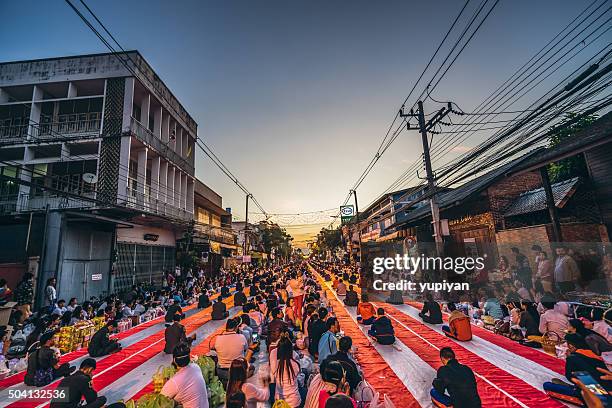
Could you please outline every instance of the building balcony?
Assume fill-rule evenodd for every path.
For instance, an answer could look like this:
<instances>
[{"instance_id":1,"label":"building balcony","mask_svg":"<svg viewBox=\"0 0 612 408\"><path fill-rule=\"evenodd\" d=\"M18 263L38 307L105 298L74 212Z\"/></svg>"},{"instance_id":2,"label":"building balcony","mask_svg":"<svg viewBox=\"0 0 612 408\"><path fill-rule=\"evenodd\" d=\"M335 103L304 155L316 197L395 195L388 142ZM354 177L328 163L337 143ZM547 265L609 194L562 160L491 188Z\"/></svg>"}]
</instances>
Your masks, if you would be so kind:
<instances>
[{"instance_id":1,"label":"building balcony","mask_svg":"<svg viewBox=\"0 0 612 408\"><path fill-rule=\"evenodd\" d=\"M0 123L0 143L5 144L22 143L71 139L75 139L96 138L100 136L101 118L101 112L89 112L91 113L70 114L56 115L53 122L50 118L44 119L38 124L33 124L30 129L27 119L19 120L14 120L8 119L4 123Z\"/></svg>"},{"instance_id":2,"label":"building balcony","mask_svg":"<svg viewBox=\"0 0 612 408\"><path fill-rule=\"evenodd\" d=\"M88 112L90 113L66 114L56 116L56 121L48 121L42 120L39 126L34 126L33 133L33 138L57 139L62 137L77 138L99 137L101 125L101 112Z\"/></svg>"},{"instance_id":3,"label":"building balcony","mask_svg":"<svg viewBox=\"0 0 612 408\"><path fill-rule=\"evenodd\" d=\"M0 196L0 214L8 214L20 212L41 211L46 210L47 206L52 210L63 209L75 209L90 208L95 206L95 201L86 199L88 198L95 199L95 192L82 194L84 198L70 197L54 194L33 194L25 193Z\"/></svg>"},{"instance_id":4,"label":"building balcony","mask_svg":"<svg viewBox=\"0 0 612 408\"><path fill-rule=\"evenodd\" d=\"M237 245L237 238L234 232L230 229L226 229L222 227L215 226L203 224L196 224L194 228L195 235L214 241L229 245Z\"/></svg>"},{"instance_id":5,"label":"building balcony","mask_svg":"<svg viewBox=\"0 0 612 408\"><path fill-rule=\"evenodd\" d=\"M137 188L137 182L136 184L132 178L128 189L128 195L125 204L127 207L136 209L145 212L176 219L187 220L193 219L193 214L168 202L152 197L148 191L146 193Z\"/></svg>"},{"instance_id":6,"label":"building balcony","mask_svg":"<svg viewBox=\"0 0 612 408\"><path fill-rule=\"evenodd\" d=\"M130 130L133 135L144 144L155 150L162 156L179 167L188 174L193 175L194 173L195 167L191 159L186 159L172 149L168 144L157 137L146 127L134 118L131 118L131 123Z\"/></svg>"}]
</instances>

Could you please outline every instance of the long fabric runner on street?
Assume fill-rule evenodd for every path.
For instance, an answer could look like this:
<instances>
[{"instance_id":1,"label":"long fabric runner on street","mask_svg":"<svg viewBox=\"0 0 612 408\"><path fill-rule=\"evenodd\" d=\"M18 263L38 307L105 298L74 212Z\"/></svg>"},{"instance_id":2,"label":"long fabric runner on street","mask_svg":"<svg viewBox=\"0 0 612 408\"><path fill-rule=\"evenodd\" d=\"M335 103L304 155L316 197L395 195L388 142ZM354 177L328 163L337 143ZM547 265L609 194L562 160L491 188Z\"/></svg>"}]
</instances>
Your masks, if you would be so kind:
<instances>
[{"instance_id":1,"label":"long fabric runner on street","mask_svg":"<svg viewBox=\"0 0 612 408\"><path fill-rule=\"evenodd\" d=\"M142 372L141 368L154 362L168 366L171 362L171 356L163 354L165 325L162 317L132 328L118 335L123 343L131 343L120 351L97 359L97 367L92 380L94 388L102 395L108 396L108 391L116 396L115 400L120 399L127 400L143 388L149 383L156 367L151 372L148 368ZM3 380L1 384L4 389L0 389L0 407L25 408L48 406L49 399L9 399L10 394L17 395L16 391L31 390L53 390L59 385L59 378L46 387L28 387L23 384L24 373L19 373ZM203 331L211 324L211 315L212 307L207 307L192 314L181 321L189 335ZM87 349L82 349L62 356L62 362L76 363L87 355ZM195 349L200 347L201 351L207 345L209 336L197 336ZM135 373L146 378L146 382L139 388L134 391L132 382L137 382ZM233 306L233 295L223 300L229 311ZM218 326L225 326L225 320L213 322ZM185 311L191 311L196 305L185 307ZM148 334L145 338L140 337L142 333ZM132 338L137 338L134 342L130 342ZM236 310L229 312L235 314Z\"/></svg>"},{"instance_id":2,"label":"long fabric runner on street","mask_svg":"<svg viewBox=\"0 0 612 408\"><path fill-rule=\"evenodd\" d=\"M554 377L563 378L564 362L557 358L519 344L485 329L473 326L473 340L468 342L459 342L444 335L440 325L425 324L418 316L421 304L413 302L403 305L391 305L379 302L371 302L376 308L382 307L393 323L396 335L396 343L392 346L375 345L383 364L405 383L404 391L409 390L412 394L406 403L405 399L395 407L414 406L412 401L416 398L417 406L432 406L429 395L429 391L437 369L441 366L439 350L444 347L450 347L455 351L458 360L472 368L476 376L479 393L484 407L564 407L562 403L549 397L543 392L542 384ZM352 328L357 308L345 306L330 285L317 274L332 304L335 313L338 317L343 331L352 338L355 332ZM371 347L359 347L355 356L360 365L372 356ZM367 381L375 381L377 376L371 377L364 369L364 375ZM342 316L349 316L348 320Z\"/></svg>"}]
</instances>

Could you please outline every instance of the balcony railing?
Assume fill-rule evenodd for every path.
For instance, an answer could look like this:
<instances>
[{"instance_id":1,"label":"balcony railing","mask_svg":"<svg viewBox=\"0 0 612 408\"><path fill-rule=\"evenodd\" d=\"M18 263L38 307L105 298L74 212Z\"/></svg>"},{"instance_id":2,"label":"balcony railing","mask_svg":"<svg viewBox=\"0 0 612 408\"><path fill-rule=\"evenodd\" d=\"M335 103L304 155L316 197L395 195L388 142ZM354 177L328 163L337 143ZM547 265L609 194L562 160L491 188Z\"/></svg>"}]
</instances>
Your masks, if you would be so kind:
<instances>
[{"instance_id":1,"label":"balcony railing","mask_svg":"<svg viewBox=\"0 0 612 408\"><path fill-rule=\"evenodd\" d=\"M7 120L0 127L0 142L14 142L30 140L36 141L42 139L54 139L67 137L72 138L85 138L98 137L100 133L101 117L101 112L89 112L91 113L71 114L63 114L55 117L56 121L51 121L51 117L43 118L39 124L32 123L32 128L30 132L27 118L15 125L14 120Z\"/></svg>"},{"instance_id":2,"label":"balcony railing","mask_svg":"<svg viewBox=\"0 0 612 408\"><path fill-rule=\"evenodd\" d=\"M34 125L34 138L56 138L64 136L75 137L95 137L100 134L101 116L101 112L88 112L90 113L68 114L57 115L57 120L53 122L42 120L39 125Z\"/></svg>"},{"instance_id":3,"label":"balcony railing","mask_svg":"<svg viewBox=\"0 0 612 408\"><path fill-rule=\"evenodd\" d=\"M198 234L208 238L211 240L223 243L230 245L235 245L237 241L236 235L233 231L225 229L221 227L209 225L196 224L194 228L196 234Z\"/></svg>"},{"instance_id":4,"label":"balcony railing","mask_svg":"<svg viewBox=\"0 0 612 408\"><path fill-rule=\"evenodd\" d=\"M156 198L151 197L149 188L145 191L141 191L136 180L130 178L128 182L127 197L125 205L129 207L159 215L186 220L191 220L194 214L177 207L172 204Z\"/></svg>"},{"instance_id":5,"label":"balcony railing","mask_svg":"<svg viewBox=\"0 0 612 408\"><path fill-rule=\"evenodd\" d=\"M189 161L176 152L166 143L157 137L146 127L134 118L131 118L131 130L133 135L143 143L151 147L172 162L176 164L186 172L192 176L194 173L194 164Z\"/></svg>"},{"instance_id":6,"label":"balcony railing","mask_svg":"<svg viewBox=\"0 0 612 408\"><path fill-rule=\"evenodd\" d=\"M4 125L0 127L0 142L4 143L9 142L25 140L28 134L28 125Z\"/></svg>"},{"instance_id":7,"label":"balcony railing","mask_svg":"<svg viewBox=\"0 0 612 408\"><path fill-rule=\"evenodd\" d=\"M16 194L0 196L0 213L7 214L18 212L24 212L41 210L45 210L48 204L50 209L71 209L90 208L95 206L95 201L86 199L88 198L95 199L95 193L91 193L83 194L83 198L69 197L61 195L51 194L34 195L27 193Z\"/></svg>"}]
</instances>

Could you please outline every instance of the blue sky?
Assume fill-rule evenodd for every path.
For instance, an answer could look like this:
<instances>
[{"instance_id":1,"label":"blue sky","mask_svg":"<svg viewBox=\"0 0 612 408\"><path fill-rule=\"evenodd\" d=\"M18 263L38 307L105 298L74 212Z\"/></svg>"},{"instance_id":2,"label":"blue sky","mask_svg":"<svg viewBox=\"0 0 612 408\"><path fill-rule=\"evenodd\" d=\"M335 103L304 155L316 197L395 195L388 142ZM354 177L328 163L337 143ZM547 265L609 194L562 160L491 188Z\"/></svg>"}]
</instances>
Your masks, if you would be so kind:
<instances>
[{"instance_id":1,"label":"blue sky","mask_svg":"<svg viewBox=\"0 0 612 408\"><path fill-rule=\"evenodd\" d=\"M372 156L395 113L464 2L443 0L419 1L271 1L142 1L88 0L88 4L126 48L139 50L198 122L201 135L269 212L302 212L337 207ZM437 98L451 99L467 110L475 106L580 12L591 1L561 0L502 0L436 91ZM5 61L107 51L63 1L0 0L3 23L0 27L0 60ZM410 131L399 138L359 189L360 200L365 206L381 192L421 153L419 134ZM244 216L244 195L202 155L198 157L197 176L223 196L225 206L232 207L237 215ZM472 1L468 7L471 13L480 1Z\"/></svg>"}]
</instances>

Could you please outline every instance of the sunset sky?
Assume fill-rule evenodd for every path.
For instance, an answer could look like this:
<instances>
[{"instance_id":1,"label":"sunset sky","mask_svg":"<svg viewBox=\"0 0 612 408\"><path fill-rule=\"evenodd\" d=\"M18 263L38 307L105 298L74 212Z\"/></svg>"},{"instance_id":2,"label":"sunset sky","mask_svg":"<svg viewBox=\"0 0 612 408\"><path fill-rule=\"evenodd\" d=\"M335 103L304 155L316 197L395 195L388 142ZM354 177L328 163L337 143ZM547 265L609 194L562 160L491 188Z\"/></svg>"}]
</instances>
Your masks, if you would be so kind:
<instances>
[{"instance_id":1,"label":"sunset sky","mask_svg":"<svg viewBox=\"0 0 612 408\"><path fill-rule=\"evenodd\" d=\"M269 212L304 212L338 207L371 158L400 105L464 2L449 0L415 1L250 1L141 1L93 0L87 2L126 49L138 49L199 124L199 137L204 139ZM530 1L526 0L501 1L434 93L437 99L454 101L466 111L473 108L587 6L587 2L567 0ZM19 41L2 41L0 60L5 61L108 51L61 0L40 1L0 1L0 11L5 17L0 28L0 39L19 34ZM360 207L364 208L421 154L420 136L415 132L406 132L398 139L359 189ZM231 208L238 219L244 219L244 195L200 152L197 157L197 176L224 197L224 206ZM443 158L435 167L474 145L479 139L474 137ZM576 65L570 64L543 84L543 89L552 84ZM312 228L289 230L303 241ZM436 109L440 106L426 102L426 109ZM479 1L469 5L470 17Z\"/></svg>"}]
</instances>

